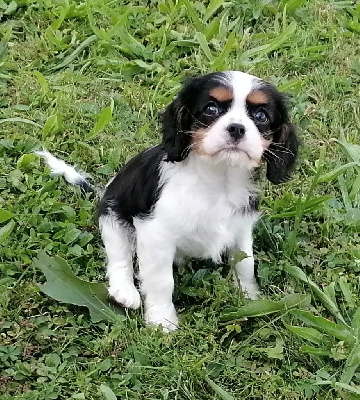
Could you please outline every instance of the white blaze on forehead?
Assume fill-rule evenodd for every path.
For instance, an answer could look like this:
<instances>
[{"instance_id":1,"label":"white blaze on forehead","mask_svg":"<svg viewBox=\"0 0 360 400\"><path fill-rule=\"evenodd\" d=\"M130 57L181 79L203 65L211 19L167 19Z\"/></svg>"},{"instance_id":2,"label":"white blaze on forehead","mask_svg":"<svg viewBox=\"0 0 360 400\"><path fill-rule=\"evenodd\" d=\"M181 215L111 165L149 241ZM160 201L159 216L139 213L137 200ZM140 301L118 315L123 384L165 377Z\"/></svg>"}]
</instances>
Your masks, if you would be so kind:
<instances>
[{"instance_id":1,"label":"white blaze on forehead","mask_svg":"<svg viewBox=\"0 0 360 400\"><path fill-rule=\"evenodd\" d=\"M233 99L232 108L243 108L245 105L247 96L254 90L261 87L263 81L259 78L253 75L238 71L228 71L224 73L228 76L231 83L233 91Z\"/></svg>"}]
</instances>

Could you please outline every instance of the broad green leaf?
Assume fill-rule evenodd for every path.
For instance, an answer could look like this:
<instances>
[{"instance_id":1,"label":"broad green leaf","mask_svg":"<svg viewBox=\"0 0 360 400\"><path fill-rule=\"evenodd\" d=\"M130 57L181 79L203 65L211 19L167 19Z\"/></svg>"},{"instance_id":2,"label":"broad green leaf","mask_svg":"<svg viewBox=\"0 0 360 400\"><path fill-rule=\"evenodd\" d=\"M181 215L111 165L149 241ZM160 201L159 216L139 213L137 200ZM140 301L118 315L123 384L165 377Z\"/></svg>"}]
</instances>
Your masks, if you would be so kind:
<instances>
[{"instance_id":1,"label":"broad green leaf","mask_svg":"<svg viewBox=\"0 0 360 400\"><path fill-rule=\"evenodd\" d=\"M352 386L348 384L340 382L335 382L332 380L328 380L326 381L322 380L320 381L316 381L315 384L321 386L329 385L329 386L342 389L343 390L359 395L360 395L360 389L357 387ZM358 398L358 396L354 397L350 397L349 399L357 400ZM346 399L348 398L347 396Z\"/></svg>"},{"instance_id":2,"label":"broad green leaf","mask_svg":"<svg viewBox=\"0 0 360 400\"><path fill-rule=\"evenodd\" d=\"M284 349L283 342L277 339L276 341L276 345L273 347L267 347L265 350L265 354L270 358L282 360L284 357Z\"/></svg>"},{"instance_id":3,"label":"broad green leaf","mask_svg":"<svg viewBox=\"0 0 360 400\"><path fill-rule=\"evenodd\" d=\"M4 13L6 15L10 15L14 13L17 9L18 8L18 4L17 2L13 0L14 1L10 1L7 8Z\"/></svg>"},{"instance_id":4,"label":"broad green leaf","mask_svg":"<svg viewBox=\"0 0 360 400\"><path fill-rule=\"evenodd\" d=\"M352 291L350 285L347 281L347 279L345 276L341 276L339 280L339 285L342 292L344 296L349 307L351 307L351 308L355 307L355 304Z\"/></svg>"},{"instance_id":5,"label":"broad green leaf","mask_svg":"<svg viewBox=\"0 0 360 400\"><path fill-rule=\"evenodd\" d=\"M123 309L109 302L107 290L105 285L101 283L91 283L83 280L74 275L65 260L59 257L50 257L43 251L39 251L38 258L34 260L34 266L42 271L47 279L47 283L39 285L41 291L58 301L80 306L88 307L92 322L97 322L103 320L113 322L121 318L119 314L123 314Z\"/></svg>"},{"instance_id":6,"label":"broad green leaf","mask_svg":"<svg viewBox=\"0 0 360 400\"><path fill-rule=\"evenodd\" d=\"M221 399L226 400L235 400L235 398L219 386L213 381L208 377L205 377L205 379L210 386L213 390Z\"/></svg>"},{"instance_id":7,"label":"broad green leaf","mask_svg":"<svg viewBox=\"0 0 360 400\"><path fill-rule=\"evenodd\" d=\"M229 263L232 268L235 268L236 264L240 262L249 257L245 252L241 251L231 251L229 255Z\"/></svg>"},{"instance_id":8,"label":"broad green leaf","mask_svg":"<svg viewBox=\"0 0 360 400\"><path fill-rule=\"evenodd\" d=\"M14 214L10 212L9 211L4 209L0 209L0 223L6 222L8 220L12 218L13 218Z\"/></svg>"},{"instance_id":9,"label":"broad green leaf","mask_svg":"<svg viewBox=\"0 0 360 400\"><path fill-rule=\"evenodd\" d=\"M294 316L302 321L307 324L314 327L323 332L333 336L340 340L342 340L349 344L354 344L355 338L353 330L345 325L338 323L333 322L329 320L319 316L315 316L308 311L300 310L291 310L290 313Z\"/></svg>"},{"instance_id":10,"label":"broad green leaf","mask_svg":"<svg viewBox=\"0 0 360 400\"><path fill-rule=\"evenodd\" d=\"M338 308L338 306L336 298L335 282L331 282L329 285L324 287L323 290L324 294L326 295L330 298L337 308Z\"/></svg>"},{"instance_id":11,"label":"broad green leaf","mask_svg":"<svg viewBox=\"0 0 360 400\"><path fill-rule=\"evenodd\" d=\"M284 9L286 6L286 11L289 13L291 13L295 11L300 7L305 4L307 0L286 0L288 1L283 1L282 0L281 5Z\"/></svg>"},{"instance_id":12,"label":"broad green leaf","mask_svg":"<svg viewBox=\"0 0 360 400\"><path fill-rule=\"evenodd\" d=\"M78 238L81 233L81 230L74 228L65 234L63 239L66 244L69 244L73 242Z\"/></svg>"},{"instance_id":13,"label":"broad green leaf","mask_svg":"<svg viewBox=\"0 0 360 400\"><path fill-rule=\"evenodd\" d=\"M37 159L38 159L38 157L37 155L33 153L28 153L30 154L24 154L18 159L17 164L17 168L22 169L26 168L31 162Z\"/></svg>"},{"instance_id":14,"label":"broad green leaf","mask_svg":"<svg viewBox=\"0 0 360 400\"><path fill-rule=\"evenodd\" d=\"M6 225L1 228L0 229L0 244L2 244L11 233L13 230L15 226L15 222L14 220L10 220Z\"/></svg>"},{"instance_id":15,"label":"broad green leaf","mask_svg":"<svg viewBox=\"0 0 360 400\"><path fill-rule=\"evenodd\" d=\"M349 196L352 201L356 201L355 200L359 194L360 190L360 173L356 178L352 186L351 192L350 192Z\"/></svg>"},{"instance_id":16,"label":"broad green leaf","mask_svg":"<svg viewBox=\"0 0 360 400\"><path fill-rule=\"evenodd\" d=\"M100 388L100 391L106 400L117 400L117 398L113 391L107 386L103 384L101 384L99 390Z\"/></svg>"},{"instance_id":17,"label":"broad green leaf","mask_svg":"<svg viewBox=\"0 0 360 400\"><path fill-rule=\"evenodd\" d=\"M47 94L49 91L49 87L48 82L44 76L43 74L42 74L38 71L34 71L33 73L34 75L37 79L41 87L43 94Z\"/></svg>"},{"instance_id":18,"label":"broad green leaf","mask_svg":"<svg viewBox=\"0 0 360 400\"><path fill-rule=\"evenodd\" d=\"M221 315L221 321L228 321L246 317L255 317L262 316L270 314L277 312L284 312L294 307L305 307L310 304L311 296L302 294L289 294L282 299L278 301L266 300L256 300L252 301L236 310L225 310Z\"/></svg>"},{"instance_id":19,"label":"broad green leaf","mask_svg":"<svg viewBox=\"0 0 360 400\"><path fill-rule=\"evenodd\" d=\"M305 346L301 346L299 350L302 352L317 356L331 356L331 352L332 351L321 348L317 348L313 346L307 345L303 345Z\"/></svg>"},{"instance_id":20,"label":"broad green leaf","mask_svg":"<svg viewBox=\"0 0 360 400\"><path fill-rule=\"evenodd\" d=\"M346 211L350 210L352 207L352 202L349 196L347 181L345 179L343 175L339 175L337 179L340 191L342 196L342 200L345 207Z\"/></svg>"},{"instance_id":21,"label":"broad green leaf","mask_svg":"<svg viewBox=\"0 0 360 400\"><path fill-rule=\"evenodd\" d=\"M353 393L357 395L360 395L360 388L352 386L348 384L340 382L335 382L335 387L337 387L347 391L351 393ZM352 397L353 400L358 399L358 397ZM360 32L360 23L359 25L359 34Z\"/></svg>"},{"instance_id":22,"label":"broad green leaf","mask_svg":"<svg viewBox=\"0 0 360 400\"><path fill-rule=\"evenodd\" d=\"M295 277L308 284L312 289L317 296L322 302L325 307L340 321L345 325L346 325L345 321L340 312L337 306L330 297L326 294L309 278L307 276L300 268L293 266L285 266L285 271Z\"/></svg>"},{"instance_id":23,"label":"broad green leaf","mask_svg":"<svg viewBox=\"0 0 360 400\"><path fill-rule=\"evenodd\" d=\"M324 334L313 328L295 326L291 325L285 324L286 328L292 333L302 338L312 342L313 343L320 345L322 342Z\"/></svg>"},{"instance_id":24,"label":"broad green leaf","mask_svg":"<svg viewBox=\"0 0 360 400\"><path fill-rule=\"evenodd\" d=\"M55 71L65 67L75 60L79 53L89 46L94 42L98 40L98 38L96 35L92 35L83 41L73 52L60 63L57 65L50 68L49 71Z\"/></svg>"},{"instance_id":25,"label":"broad green leaf","mask_svg":"<svg viewBox=\"0 0 360 400\"><path fill-rule=\"evenodd\" d=\"M41 125L35 122L25 118L12 117L14 118L10 118L2 119L0 120L0 124L6 123L8 122L23 123L39 127L43 127Z\"/></svg>"},{"instance_id":26,"label":"broad green leaf","mask_svg":"<svg viewBox=\"0 0 360 400\"><path fill-rule=\"evenodd\" d=\"M48 118L45 123L43 129L42 138L44 139L48 136L52 134L55 134L63 131L63 125L61 116L59 114L55 114L48 117Z\"/></svg>"},{"instance_id":27,"label":"broad green leaf","mask_svg":"<svg viewBox=\"0 0 360 400\"><path fill-rule=\"evenodd\" d=\"M352 349L345 363L342 374L340 380L341 383L349 384L353 377L360 364L360 343L357 343Z\"/></svg>"},{"instance_id":28,"label":"broad green leaf","mask_svg":"<svg viewBox=\"0 0 360 400\"><path fill-rule=\"evenodd\" d=\"M113 100L111 104L111 105L105 108L104 108L95 125L92 130L88 133L86 137L87 139L91 139L97 136L105 127L108 123L112 121L113 104Z\"/></svg>"},{"instance_id":29,"label":"broad green leaf","mask_svg":"<svg viewBox=\"0 0 360 400\"><path fill-rule=\"evenodd\" d=\"M358 338L360 342L360 307L358 307L352 319L351 328L355 330L355 332L358 332Z\"/></svg>"},{"instance_id":30,"label":"broad green leaf","mask_svg":"<svg viewBox=\"0 0 360 400\"><path fill-rule=\"evenodd\" d=\"M351 223L355 223L356 224L360 222L360 208L356 207L352 207L347 210L347 211L344 218L345 220Z\"/></svg>"},{"instance_id":31,"label":"broad green leaf","mask_svg":"<svg viewBox=\"0 0 360 400\"><path fill-rule=\"evenodd\" d=\"M360 146L358 145L352 144L348 142L344 139L340 140L335 138L330 139L340 145L345 155L348 157L349 161L355 162L356 164L360 163ZM358 169L359 172L360 170L360 166L356 168Z\"/></svg>"}]
</instances>

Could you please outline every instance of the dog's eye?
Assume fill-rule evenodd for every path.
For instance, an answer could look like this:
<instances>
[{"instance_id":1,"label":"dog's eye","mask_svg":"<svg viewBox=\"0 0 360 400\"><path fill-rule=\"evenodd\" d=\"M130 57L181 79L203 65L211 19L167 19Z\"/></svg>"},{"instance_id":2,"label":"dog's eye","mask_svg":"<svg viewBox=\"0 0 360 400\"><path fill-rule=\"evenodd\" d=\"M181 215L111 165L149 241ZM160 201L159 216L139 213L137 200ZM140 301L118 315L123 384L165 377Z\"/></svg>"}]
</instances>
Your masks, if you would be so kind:
<instances>
[{"instance_id":1,"label":"dog's eye","mask_svg":"<svg viewBox=\"0 0 360 400\"><path fill-rule=\"evenodd\" d=\"M254 116L255 120L261 123L266 123L268 121L268 117L265 111L263 110L259 110L255 112Z\"/></svg>"},{"instance_id":2,"label":"dog's eye","mask_svg":"<svg viewBox=\"0 0 360 400\"><path fill-rule=\"evenodd\" d=\"M204 113L211 116L218 116L220 114L220 110L218 106L214 103L210 103L206 105L204 109Z\"/></svg>"}]
</instances>

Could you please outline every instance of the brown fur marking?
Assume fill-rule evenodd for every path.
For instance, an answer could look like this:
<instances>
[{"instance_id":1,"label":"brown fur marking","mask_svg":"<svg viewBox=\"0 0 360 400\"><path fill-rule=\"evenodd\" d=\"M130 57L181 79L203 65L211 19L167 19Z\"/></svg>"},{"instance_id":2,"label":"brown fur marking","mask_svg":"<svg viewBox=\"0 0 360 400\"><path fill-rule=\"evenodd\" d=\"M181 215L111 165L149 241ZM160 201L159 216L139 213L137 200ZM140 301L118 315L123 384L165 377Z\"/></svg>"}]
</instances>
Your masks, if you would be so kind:
<instances>
[{"instance_id":1,"label":"brown fur marking","mask_svg":"<svg viewBox=\"0 0 360 400\"><path fill-rule=\"evenodd\" d=\"M193 151L199 155L204 155L205 153L202 146L202 143L207 133L207 129L201 128L196 131L192 131L191 146L193 150Z\"/></svg>"},{"instance_id":2,"label":"brown fur marking","mask_svg":"<svg viewBox=\"0 0 360 400\"><path fill-rule=\"evenodd\" d=\"M220 102L232 100L233 96L232 91L229 89L223 86L219 86L212 89L209 94L218 101Z\"/></svg>"},{"instance_id":3,"label":"brown fur marking","mask_svg":"<svg viewBox=\"0 0 360 400\"><path fill-rule=\"evenodd\" d=\"M251 103L254 104L266 104L268 101L269 100L267 94L264 92L260 90L257 90L253 91L248 95L246 100Z\"/></svg>"}]
</instances>

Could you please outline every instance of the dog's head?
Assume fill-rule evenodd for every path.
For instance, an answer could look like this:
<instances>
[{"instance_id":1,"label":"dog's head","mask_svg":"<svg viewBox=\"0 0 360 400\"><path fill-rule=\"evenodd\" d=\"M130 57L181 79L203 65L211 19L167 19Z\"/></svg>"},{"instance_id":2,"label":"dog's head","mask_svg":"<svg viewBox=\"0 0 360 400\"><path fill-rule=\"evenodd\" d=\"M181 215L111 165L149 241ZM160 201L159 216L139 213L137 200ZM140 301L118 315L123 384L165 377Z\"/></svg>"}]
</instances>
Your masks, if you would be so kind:
<instances>
[{"instance_id":1,"label":"dog's head","mask_svg":"<svg viewBox=\"0 0 360 400\"><path fill-rule=\"evenodd\" d=\"M178 162L183 160L192 152L215 163L228 163L229 165L242 167L250 170L259 165L263 158L267 163L267 178L275 184L287 181L294 167L298 151L298 141L294 126L290 123L284 97L274 86L254 76L237 71L215 73L189 79L185 84L175 99L166 109L162 117L163 144L167 153L167 160L173 162Z\"/></svg>"}]
</instances>

